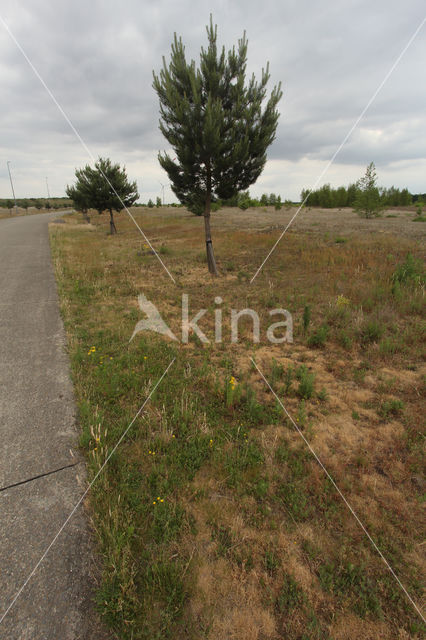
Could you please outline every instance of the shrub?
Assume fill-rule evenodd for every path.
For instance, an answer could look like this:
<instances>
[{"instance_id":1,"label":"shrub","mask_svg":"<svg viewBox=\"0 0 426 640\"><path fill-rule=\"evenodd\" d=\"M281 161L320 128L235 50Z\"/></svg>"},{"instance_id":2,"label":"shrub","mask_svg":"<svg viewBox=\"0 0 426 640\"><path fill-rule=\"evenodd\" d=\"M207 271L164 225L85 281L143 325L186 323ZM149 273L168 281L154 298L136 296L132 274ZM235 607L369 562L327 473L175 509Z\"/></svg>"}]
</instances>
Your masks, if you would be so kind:
<instances>
[{"instance_id":1,"label":"shrub","mask_svg":"<svg viewBox=\"0 0 426 640\"><path fill-rule=\"evenodd\" d=\"M303 399L310 399L314 393L315 379L315 373L310 373L305 365L301 365L296 372L296 376L299 381L298 395Z\"/></svg>"},{"instance_id":2,"label":"shrub","mask_svg":"<svg viewBox=\"0 0 426 640\"><path fill-rule=\"evenodd\" d=\"M328 330L329 332L328 326L323 325L317 329L308 339L307 343L309 347L315 347L319 348L324 346L328 336Z\"/></svg>"},{"instance_id":3,"label":"shrub","mask_svg":"<svg viewBox=\"0 0 426 640\"><path fill-rule=\"evenodd\" d=\"M304 309L303 316L303 328L305 334L309 326L311 318L311 313L310 308L307 304Z\"/></svg>"},{"instance_id":4,"label":"shrub","mask_svg":"<svg viewBox=\"0 0 426 640\"><path fill-rule=\"evenodd\" d=\"M396 283L403 284L407 284L411 283L420 285L425 283L425 276L423 266L420 260L414 258L412 254L408 253L404 262L398 265L392 276L392 280L394 284L393 291L394 291Z\"/></svg>"},{"instance_id":5,"label":"shrub","mask_svg":"<svg viewBox=\"0 0 426 640\"><path fill-rule=\"evenodd\" d=\"M393 399L383 402L380 406L378 412L379 416L380 416L385 420L392 416L397 416L401 414L404 408L404 404L401 400L397 399Z\"/></svg>"},{"instance_id":6,"label":"shrub","mask_svg":"<svg viewBox=\"0 0 426 640\"><path fill-rule=\"evenodd\" d=\"M361 327L360 332L360 336L361 342L368 344L368 343L377 342L381 338L383 333L383 329L376 320L369 320Z\"/></svg>"}]
</instances>

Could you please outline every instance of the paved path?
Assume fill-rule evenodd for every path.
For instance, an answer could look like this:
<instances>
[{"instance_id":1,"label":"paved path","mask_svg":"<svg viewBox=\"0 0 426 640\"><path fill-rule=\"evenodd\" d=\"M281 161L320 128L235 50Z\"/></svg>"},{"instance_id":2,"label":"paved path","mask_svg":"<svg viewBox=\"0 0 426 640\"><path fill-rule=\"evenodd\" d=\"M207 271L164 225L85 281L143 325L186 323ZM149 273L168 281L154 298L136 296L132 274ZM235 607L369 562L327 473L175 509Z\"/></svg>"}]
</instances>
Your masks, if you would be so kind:
<instances>
[{"instance_id":1,"label":"paved path","mask_svg":"<svg viewBox=\"0 0 426 640\"><path fill-rule=\"evenodd\" d=\"M84 488L85 466L77 450L77 432L73 394L65 348L65 339L50 254L47 225L58 213L36 215L0 220L0 615L0 619L80 497ZM0 625L0 639L11 640L86 640L103 637L97 625L91 600L93 590L90 576L92 561L87 520L81 505ZM76 462L78 465L5 490L1 489Z\"/></svg>"}]
</instances>

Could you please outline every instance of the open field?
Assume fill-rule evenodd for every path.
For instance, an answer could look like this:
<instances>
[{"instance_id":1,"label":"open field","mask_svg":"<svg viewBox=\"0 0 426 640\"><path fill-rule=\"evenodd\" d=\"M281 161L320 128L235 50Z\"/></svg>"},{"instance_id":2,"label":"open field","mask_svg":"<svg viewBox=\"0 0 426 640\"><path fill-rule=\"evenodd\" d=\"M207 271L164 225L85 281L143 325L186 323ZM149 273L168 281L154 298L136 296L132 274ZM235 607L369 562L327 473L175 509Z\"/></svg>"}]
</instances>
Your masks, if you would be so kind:
<instances>
[{"instance_id":1,"label":"open field","mask_svg":"<svg viewBox=\"0 0 426 640\"><path fill-rule=\"evenodd\" d=\"M221 274L216 280L207 275L202 220L181 209L135 209L133 213L177 281L174 285L125 213L117 216L118 236L108 236L108 217L93 214L88 225L76 214L65 217L65 224L51 224L51 240L81 422L81 447L87 452L89 473L93 478L169 364L175 358L167 374L95 482L87 504L102 560L103 578L98 597L99 610L118 638L240 640L306 639L365 640L422 638L425 629L419 616L251 362L252 357L361 520L415 602L421 608L425 564L423 459L425 374L424 351L424 224L413 224L413 210L388 211L378 220L362 220L349 210L304 210L252 284L248 283L295 210L223 210L212 215L213 241ZM190 318L203 308L208 310L198 325L211 341L205 345L192 333L187 345L144 331L128 342L138 321L144 318L136 300L142 292L155 305L174 333L179 336L182 293L189 295ZM270 322L269 310L283 306L294 315L294 344L270 344L264 334ZM253 345L251 321L240 321L240 341L230 343L230 312L250 307L259 313L261 341ZM216 296L222 297L223 343L214 343Z\"/></svg>"}]
</instances>

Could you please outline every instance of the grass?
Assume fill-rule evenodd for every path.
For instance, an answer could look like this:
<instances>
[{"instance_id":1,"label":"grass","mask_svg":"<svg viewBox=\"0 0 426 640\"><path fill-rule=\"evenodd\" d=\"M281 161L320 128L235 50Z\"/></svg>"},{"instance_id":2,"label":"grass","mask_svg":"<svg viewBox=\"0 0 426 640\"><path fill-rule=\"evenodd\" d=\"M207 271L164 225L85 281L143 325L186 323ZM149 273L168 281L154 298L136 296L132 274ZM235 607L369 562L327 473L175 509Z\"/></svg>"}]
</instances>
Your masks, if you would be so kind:
<instances>
[{"instance_id":1,"label":"grass","mask_svg":"<svg viewBox=\"0 0 426 640\"><path fill-rule=\"evenodd\" d=\"M343 248L320 235L288 234L285 252L276 251L250 288L247 282L280 232L260 233L236 228L214 229L217 255L233 257L222 262L222 275L214 281L206 275L200 221L181 210L152 214L136 209L136 217L178 280L175 288L151 252L141 252L141 241L127 219L119 218L117 237L107 236L107 222L95 215L91 233L73 216L51 230L51 241L81 427L80 444L87 457L89 478L93 478L173 358L174 364L123 440L90 491L90 509L102 570L97 600L100 613L117 637L127 639L195 639L300 638L423 637L419 619L250 361L252 356L367 528L415 600L420 601L421 485L412 481L422 470L422 395L425 391L422 346L423 277L417 244L404 237L353 234ZM191 337L187 345L172 341L153 333L141 332L129 343L135 324L143 317L136 300L142 291L156 306L175 334L180 335L181 292L189 293L191 318L200 308L209 309L199 324L211 341L209 345ZM285 306L294 317L295 344L271 345L265 337L272 307ZM231 344L230 309L258 309L262 329L260 343L253 344L250 318L239 320L240 342ZM214 343L216 296L223 298L223 344Z\"/></svg>"}]
</instances>

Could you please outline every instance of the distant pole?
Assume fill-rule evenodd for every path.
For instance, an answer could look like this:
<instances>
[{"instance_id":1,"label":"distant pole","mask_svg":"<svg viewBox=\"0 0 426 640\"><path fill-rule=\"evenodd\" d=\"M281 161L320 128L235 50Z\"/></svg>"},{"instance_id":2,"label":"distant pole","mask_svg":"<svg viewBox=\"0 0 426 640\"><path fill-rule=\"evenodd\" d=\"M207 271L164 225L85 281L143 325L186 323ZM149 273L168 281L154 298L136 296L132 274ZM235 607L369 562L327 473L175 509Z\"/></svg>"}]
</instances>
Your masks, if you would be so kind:
<instances>
[{"instance_id":1,"label":"distant pole","mask_svg":"<svg viewBox=\"0 0 426 640\"><path fill-rule=\"evenodd\" d=\"M164 185L159 181L160 184L162 188L162 203L164 207L164 191L165 185Z\"/></svg>"},{"instance_id":2,"label":"distant pole","mask_svg":"<svg viewBox=\"0 0 426 640\"><path fill-rule=\"evenodd\" d=\"M15 209L17 209L17 206L15 194L13 183L10 168L10 161L7 161L7 164L10 181L12 190L13 197L15 205Z\"/></svg>"},{"instance_id":3,"label":"distant pole","mask_svg":"<svg viewBox=\"0 0 426 640\"><path fill-rule=\"evenodd\" d=\"M48 179L46 175L46 183L47 191L48 199L50 199L50 194L49 192Z\"/></svg>"}]
</instances>

